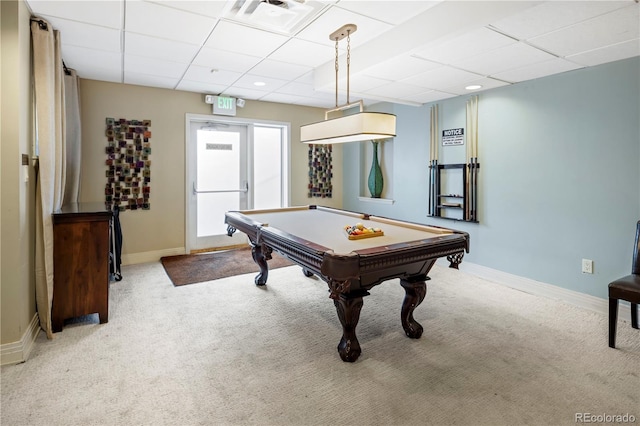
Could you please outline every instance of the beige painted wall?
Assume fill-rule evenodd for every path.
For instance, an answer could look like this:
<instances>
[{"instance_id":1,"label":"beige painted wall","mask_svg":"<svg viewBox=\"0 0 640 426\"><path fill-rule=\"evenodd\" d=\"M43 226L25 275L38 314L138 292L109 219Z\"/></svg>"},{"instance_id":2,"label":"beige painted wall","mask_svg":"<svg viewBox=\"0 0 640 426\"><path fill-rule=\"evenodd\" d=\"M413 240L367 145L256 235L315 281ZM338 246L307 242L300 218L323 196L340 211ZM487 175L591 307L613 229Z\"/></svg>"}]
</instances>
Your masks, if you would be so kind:
<instances>
[{"instance_id":1,"label":"beige painted wall","mask_svg":"<svg viewBox=\"0 0 640 426\"><path fill-rule=\"evenodd\" d=\"M82 79L81 85L82 153L81 202L104 202L106 146L105 127L105 118L148 119L152 120L151 159L151 209L147 211L125 211L120 215L123 232L123 261L144 253L160 253L185 247L185 128L186 114L211 114L211 105L205 104L203 94ZM237 118L291 122L291 205L318 204L341 207L342 201L342 151L340 146L334 147L333 166L333 199L308 199L307 194L308 172L308 146L299 143L299 128L302 124L322 120L324 116L324 109L254 101L247 101L245 107L237 109Z\"/></svg>"},{"instance_id":2,"label":"beige painted wall","mask_svg":"<svg viewBox=\"0 0 640 426\"><path fill-rule=\"evenodd\" d=\"M31 72L29 12L23 1L0 1L1 37L1 104L0 125L1 129L0 156L0 237L1 345L21 340L35 314L35 298L34 245L35 179L33 166L21 166L21 154L31 155L32 128L31 103L32 96L30 80ZM28 172L29 182L24 181Z\"/></svg>"}]
</instances>

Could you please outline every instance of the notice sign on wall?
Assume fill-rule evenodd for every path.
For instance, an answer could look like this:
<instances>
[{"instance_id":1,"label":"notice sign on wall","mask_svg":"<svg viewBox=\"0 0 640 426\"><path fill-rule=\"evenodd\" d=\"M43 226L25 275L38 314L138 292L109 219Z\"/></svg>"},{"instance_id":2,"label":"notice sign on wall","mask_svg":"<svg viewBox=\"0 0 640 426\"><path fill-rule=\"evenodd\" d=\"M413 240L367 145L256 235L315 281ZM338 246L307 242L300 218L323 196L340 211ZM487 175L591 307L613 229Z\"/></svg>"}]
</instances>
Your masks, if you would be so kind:
<instances>
[{"instance_id":1,"label":"notice sign on wall","mask_svg":"<svg viewBox=\"0 0 640 426\"><path fill-rule=\"evenodd\" d=\"M458 128L454 129L448 129L442 131L442 146L460 145L464 145L464 128Z\"/></svg>"}]
</instances>

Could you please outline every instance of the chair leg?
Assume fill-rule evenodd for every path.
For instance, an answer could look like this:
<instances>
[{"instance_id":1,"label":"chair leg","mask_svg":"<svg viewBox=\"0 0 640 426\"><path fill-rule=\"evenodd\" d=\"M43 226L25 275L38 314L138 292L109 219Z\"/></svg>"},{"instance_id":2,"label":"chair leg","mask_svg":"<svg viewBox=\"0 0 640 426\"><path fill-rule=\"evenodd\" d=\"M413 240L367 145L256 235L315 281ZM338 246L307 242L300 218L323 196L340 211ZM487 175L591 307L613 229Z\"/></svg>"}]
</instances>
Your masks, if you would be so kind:
<instances>
[{"instance_id":1,"label":"chair leg","mask_svg":"<svg viewBox=\"0 0 640 426\"><path fill-rule=\"evenodd\" d=\"M631 303L631 317L632 327L636 329L638 329L639 328L638 323L638 305L633 303Z\"/></svg>"},{"instance_id":2,"label":"chair leg","mask_svg":"<svg viewBox=\"0 0 640 426\"><path fill-rule=\"evenodd\" d=\"M615 348L616 332L617 319L618 309L618 299L613 298L609 298L609 348Z\"/></svg>"}]
</instances>

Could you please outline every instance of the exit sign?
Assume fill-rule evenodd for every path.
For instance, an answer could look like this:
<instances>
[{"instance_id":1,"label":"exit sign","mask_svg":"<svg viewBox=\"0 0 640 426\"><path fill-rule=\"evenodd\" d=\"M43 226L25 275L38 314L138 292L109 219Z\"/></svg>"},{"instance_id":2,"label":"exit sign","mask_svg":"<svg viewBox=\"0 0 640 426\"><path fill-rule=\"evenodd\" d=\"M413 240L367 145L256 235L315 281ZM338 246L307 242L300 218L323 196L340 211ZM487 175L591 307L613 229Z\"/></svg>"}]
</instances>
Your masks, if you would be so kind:
<instances>
[{"instance_id":1,"label":"exit sign","mask_svg":"<svg viewBox=\"0 0 640 426\"><path fill-rule=\"evenodd\" d=\"M215 96L213 104L213 115L219 115L236 116L236 99L231 97Z\"/></svg>"}]
</instances>

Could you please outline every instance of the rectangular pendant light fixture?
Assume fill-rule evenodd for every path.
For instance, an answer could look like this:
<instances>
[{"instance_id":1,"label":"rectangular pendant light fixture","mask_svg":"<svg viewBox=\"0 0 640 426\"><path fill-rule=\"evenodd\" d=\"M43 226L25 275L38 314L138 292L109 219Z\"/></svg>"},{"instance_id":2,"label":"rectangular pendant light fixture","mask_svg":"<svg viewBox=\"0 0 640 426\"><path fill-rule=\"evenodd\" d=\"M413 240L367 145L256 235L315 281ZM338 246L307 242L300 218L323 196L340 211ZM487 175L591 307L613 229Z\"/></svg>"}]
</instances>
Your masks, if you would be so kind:
<instances>
[{"instance_id":1,"label":"rectangular pendant light fixture","mask_svg":"<svg viewBox=\"0 0 640 426\"><path fill-rule=\"evenodd\" d=\"M388 139L396 136L395 132L396 126L396 116L392 114L373 112L362 112L331 119L326 119L323 121L301 126L300 131L300 139L302 143L315 144L332 144L377 139Z\"/></svg>"},{"instance_id":2,"label":"rectangular pendant light fixture","mask_svg":"<svg viewBox=\"0 0 640 426\"><path fill-rule=\"evenodd\" d=\"M357 30L356 24L346 24L331 34L330 39L336 42L336 51L335 65L336 73L336 108L325 112L325 120L323 121L301 126L300 131L300 139L302 143L313 144L331 144L379 139L388 139L396 136L396 116L388 113L370 112L364 112L362 99L356 103L349 104L349 76L350 56L349 35ZM347 37L347 104L338 108L338 41ZM360 112L330 119L328 117L329 113L349 109L359 104Z\"/></svg>"}]
</instances>

